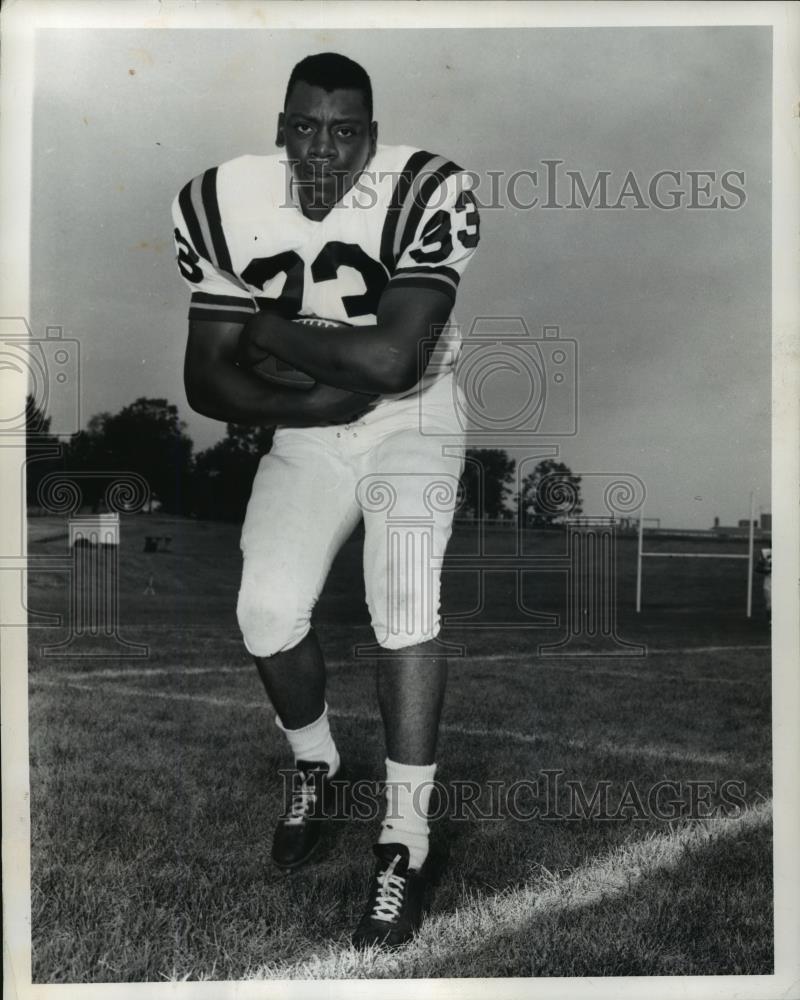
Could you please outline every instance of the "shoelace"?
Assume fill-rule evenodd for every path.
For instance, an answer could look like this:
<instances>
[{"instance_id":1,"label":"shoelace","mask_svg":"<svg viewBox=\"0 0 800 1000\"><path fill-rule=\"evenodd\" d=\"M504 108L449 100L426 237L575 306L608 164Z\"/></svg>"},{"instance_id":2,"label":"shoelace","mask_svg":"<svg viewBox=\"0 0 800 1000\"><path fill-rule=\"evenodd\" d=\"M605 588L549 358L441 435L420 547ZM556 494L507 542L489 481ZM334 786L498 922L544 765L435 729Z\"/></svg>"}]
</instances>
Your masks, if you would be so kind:
<instances>
[{"instance_id":1,"label":"shoelace","mask_svg":"<svg viewBox=\"0 0 800 1000\"><path fill-rule=\"evenodd\" d=\"M316 802L316 795L315 784L313 776L300 772L300 782L293 791L291 804L288 816L284 818L285 825L298 825L304 821Z\"/></svg>"},{"instance_id":2,"label":"shoelace","mask_svg":"<svg viewBox=\"0 0 800 1000\"><path fill-rule=\"evenodd\" d=\"M403 891L406 877L394 874L395 867L401 856L397 854L390 865L377 876L378 884L378 891L372 913L373 918L388 922L397 919L402 903Z\"/></svg>"}]
</instances>

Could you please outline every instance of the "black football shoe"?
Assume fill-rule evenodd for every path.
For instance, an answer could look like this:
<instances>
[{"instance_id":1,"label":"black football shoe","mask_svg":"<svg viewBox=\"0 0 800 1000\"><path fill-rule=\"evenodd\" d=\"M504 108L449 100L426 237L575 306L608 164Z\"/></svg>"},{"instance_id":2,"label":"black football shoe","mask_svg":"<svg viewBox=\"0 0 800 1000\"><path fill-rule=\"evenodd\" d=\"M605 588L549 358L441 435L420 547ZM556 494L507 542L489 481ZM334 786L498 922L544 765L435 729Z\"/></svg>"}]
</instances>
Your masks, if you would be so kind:
<instances>
[{"instance_id":1,"label":"black football shoe","mask_svg":"<svg viewBox=\"0 0 800 1000\"><path fill-rule=\"evenodd\" d=\"M397 843L374 844L373 850L378 859L378 864L371 883L366 909L352 937L353 944L357 947L376 945L386 948L393 948L404 944L412 938L421 924L426 891L437 880L427 861L420 872L409 868L409 851L406 845Z\"/></svg>"},{"instance_id":2,"label":"black football shoe","mask_svg":"<svg viewBox=\"0 0 800 1000\"><path fill-rule=\"evenodd\" d=\"M272 860L280 869L291 870L303 865L318 847L324 823L334 812L335 793L334 782L338 785L342 780L341 766L332 779L328 776L329 766L326 762L297 760L292 780L291 795L287 810L279 819L275 829L272 848Z\"/></svg>"}]
</instances>

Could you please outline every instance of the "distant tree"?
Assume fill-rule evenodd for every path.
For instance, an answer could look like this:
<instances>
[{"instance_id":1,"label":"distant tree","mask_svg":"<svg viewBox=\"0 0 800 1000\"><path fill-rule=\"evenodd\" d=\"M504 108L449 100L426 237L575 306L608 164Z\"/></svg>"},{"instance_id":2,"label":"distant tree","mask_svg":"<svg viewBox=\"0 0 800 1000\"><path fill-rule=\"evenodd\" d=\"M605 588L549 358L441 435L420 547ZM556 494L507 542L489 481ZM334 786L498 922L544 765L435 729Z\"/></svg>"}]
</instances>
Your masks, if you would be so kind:
<instances>
[{"instance_id":1,"label":"distant tree","mask_svg":"<svg viewBox=\"0 0 800 1000\"><path fill-rule=\"evenodd\" d=\"M201 518L239 522L243 519L252 484L261 456L270 450L274 429L227 424L226 437L199 454L195 459L191 487L193 512Z\"/></svg>"},{"instance_id":2,"label":"distant tree","mask_svg":"<svg viewBox=\"0 0 800 1000\"><path fill-rule=\"evenodd\" d=\"M461 481L464 498L461 510L477 518L497 518L503 516L505 509L505 502L511 491L510 485L513 481L516 463L503 449L467 449L465 466Z\"/></svg>"},{"instance_id":3,"label":"distant tree","mask_svg":"<svg viewBox=\"0 0 800 1000\"><path fill-rule=\"evenodd\" d=\"M271 449L274 432L274 428L261 426L246 426L228 422L226 426L226 437L222 440L229 442L232 448L260 457L267 453Z\"/></svg>"},{"instance_id":4,"label":"distant tree","mask_svg":"<svg viewBox=\"0 0 800 1000\"><path fill-rule=\"evenodd\" d=\"M37 403L33 395L29 393L26 397L25 410L25 418L26 434L28 439L32 439L37 435L48 436L52 420Z\"/></svg>"},{"instance_id":5,"label":"distant tree","mask_svg":"<svg viewBox=\"0 0 800 1000\"><path fill-rule=\"evenodd\" d=\"M30 394L26 398L25 416L26 436L26 501L29 506L37 504L39 484L46 475L63 467L65 447L55 435L50 434L51 419L37 404L34 397Z\"/></svg>"},{"instance_id":6,"label":"distant tree","mask_svg":"<svg viewBox=\"0 0 800 1000\"><path fill-rule=\"evenodd\" d=\"M550 526L563 522L568 517L582 513L582 500L580 490L581 477L574 475L566 464L549 459L545 459L538 463L523 481L517 500L521 520L525 523L536 526Z\"/></svg>"},{"instance_id":7,"label":"distant tree","mask_svg":"<svg viewBox=\"0 0 800 1000\"><path fill-rule=\"evenodd\" d=\"M185 433L185 425L179 418L177 408L164 399L141 397L115 414L104 412L91 417L86 429L73 437L68 454L68 467L77 471L90 471L98 475L81 483L85 500L97 507L114 473L134 472L146 479L152 493L160 500L163 510L173 513L188 512L193 443Z\"/></svg>"},{"instance_id":8,"label":"distant tree","mask_svg":"<svg viewBox=\"0 0 800 1000\"><path fill-rule=\"evenodd\" d=\"M104 423L112 418L109 412L102 412L91 417L86 428L73 435L69 443L65 463L67 472L91 473L91 476L81 476L80 486L83 502L91 506L93 510L97 510L102 499L109 481L105 473L112 471L114 467L109 447L104 436Z\"/></svg>"}]
</instances>

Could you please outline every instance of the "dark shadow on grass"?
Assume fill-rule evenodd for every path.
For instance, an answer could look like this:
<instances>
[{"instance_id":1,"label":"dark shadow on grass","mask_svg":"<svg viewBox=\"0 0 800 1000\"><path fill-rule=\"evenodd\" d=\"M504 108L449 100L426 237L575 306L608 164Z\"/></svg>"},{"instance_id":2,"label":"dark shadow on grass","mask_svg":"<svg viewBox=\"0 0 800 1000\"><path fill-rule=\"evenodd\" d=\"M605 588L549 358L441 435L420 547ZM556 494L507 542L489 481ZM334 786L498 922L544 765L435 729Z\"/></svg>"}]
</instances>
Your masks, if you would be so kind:
<instances>
[{"instance_id":1,"label":"dark shadow on grass","mask_svg":"<svg viewBox=\"0 0 800 1000\"><path fill-rule=\"evenodd\" d=\"M772 848L769 831L757 829L687 850L673 869L659 871L621 895L586 906L542 914L512 933L501 933L475 946L429 964L424 958L416 975L428 977L563 977L705 975L765 975L773 973Z\"/></svg>"}]
</instances>

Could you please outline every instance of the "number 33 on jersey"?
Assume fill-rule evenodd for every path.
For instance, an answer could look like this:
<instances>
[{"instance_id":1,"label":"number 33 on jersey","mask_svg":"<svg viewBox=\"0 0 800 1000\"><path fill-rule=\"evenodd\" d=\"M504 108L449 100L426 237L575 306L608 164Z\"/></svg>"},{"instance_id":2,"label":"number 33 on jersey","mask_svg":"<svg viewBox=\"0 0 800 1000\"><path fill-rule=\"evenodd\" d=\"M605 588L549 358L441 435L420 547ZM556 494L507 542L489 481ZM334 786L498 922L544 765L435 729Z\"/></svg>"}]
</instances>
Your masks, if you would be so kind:
<instances>
[{"instance_id":1,"label":"number 33 on jersey","mask_svg":"<svg viewBox=\"0 0 800 1000\"><path fill-rule=\"evenodd\" d=\"M459 281L479 240L479 218L469 175L446 158L404 146L381 146L355 183L322 221L312 221L302 214L285 154L240 157L210 169L185 185L173 204L174 232L179 270L192 291L189 319L243 322L261 308L277 309L286 318L312 314L355 325L375 325L379 299L389 284L439 289L454 302Z\"/></svg>"}]
</instances>

